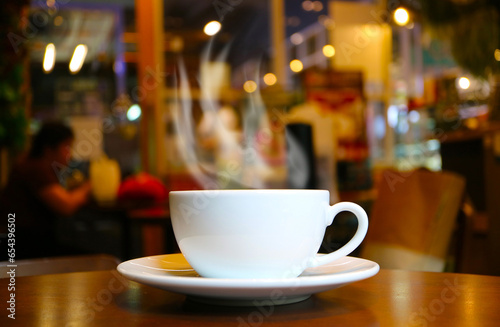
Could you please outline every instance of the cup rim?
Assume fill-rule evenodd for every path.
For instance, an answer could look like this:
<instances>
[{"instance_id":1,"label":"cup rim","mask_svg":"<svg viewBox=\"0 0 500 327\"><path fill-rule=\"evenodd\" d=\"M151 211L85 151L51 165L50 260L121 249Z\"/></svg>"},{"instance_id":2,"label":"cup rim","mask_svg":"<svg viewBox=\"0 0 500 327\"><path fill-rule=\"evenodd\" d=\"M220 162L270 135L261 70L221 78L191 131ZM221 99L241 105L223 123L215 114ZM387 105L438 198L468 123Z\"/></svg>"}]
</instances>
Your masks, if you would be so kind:
<instances>
[{"instance_id":1,"label":"cup rim","mask_svg":"<svg viewBox=\"0 0 500 327\"><path fill-rule=\"evenodd\" d=\"M223 190L216 189L211 190L188 190L170 191L169 194L180 194L211 193L228 193L226 194L235 193L254 193L252 194L261 193L280 193L278 194L287 193L324 193L330 191L323 189L221 189Z\"/></svg>"}]
</instances>

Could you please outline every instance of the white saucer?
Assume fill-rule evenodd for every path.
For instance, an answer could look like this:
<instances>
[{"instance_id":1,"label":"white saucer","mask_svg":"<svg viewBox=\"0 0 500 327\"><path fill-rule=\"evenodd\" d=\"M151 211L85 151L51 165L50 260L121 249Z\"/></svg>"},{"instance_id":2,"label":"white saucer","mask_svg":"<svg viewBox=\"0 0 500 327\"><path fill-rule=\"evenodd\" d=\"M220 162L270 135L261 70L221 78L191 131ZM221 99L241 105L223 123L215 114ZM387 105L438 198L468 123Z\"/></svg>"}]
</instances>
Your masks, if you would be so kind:
<instances>
[{"instance_id":1,"label":"white saucer","mask_svg":"<svg viewBox=\"0 0 500 327\"><path fill-rule=\"evenodd\" d=\"M233 279L205 278L198 275L187 262L182 254L168 254L134 259L121 263L117 268L120 273L130 280L173 292L184 294L193 300L213 304L239 306L258 305L262 303L277 305L298 302L309 298L312 294L340 287L347 284L374 276L379 270L379 264L368 260L352 257L344 257L332 263L313 268L307 268L298 278L280 279Z\"/></svg>"}]
</instances>

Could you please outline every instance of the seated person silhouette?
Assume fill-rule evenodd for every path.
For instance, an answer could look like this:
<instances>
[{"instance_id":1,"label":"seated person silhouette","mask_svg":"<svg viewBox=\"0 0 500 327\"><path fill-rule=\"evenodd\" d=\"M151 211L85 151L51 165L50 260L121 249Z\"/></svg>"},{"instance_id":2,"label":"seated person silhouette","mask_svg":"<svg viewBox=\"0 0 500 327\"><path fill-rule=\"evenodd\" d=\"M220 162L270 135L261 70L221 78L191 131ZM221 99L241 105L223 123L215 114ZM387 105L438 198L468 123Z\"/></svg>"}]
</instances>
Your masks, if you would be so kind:
<instances>
[{"instance_id":1,"label":"seated person silhouette","mask_svg":"<svg viewBox=\"0 0 500 327\"><path fill-rule=\"evenodd\" d=\"M8 217L15 215L14 245L8 248L15 248L15 259L21 259L75 254L71 250L60 245L57 240L56 226L58 217L65 216L70 216L86 203L90 193L90 183L86 182L72 190L66 190L59 182L61 167L67 167L70 158L71 148L74 138L73 131L67 126L58 122L48 122L43 125L33 139L31 148L27 156L14 164L6 186L0 196L0 213L3 221L0 226L0 230L4 235L3 243L0 255L2 260L7 260L6 238Z\"/></svg>"}]
</instances>

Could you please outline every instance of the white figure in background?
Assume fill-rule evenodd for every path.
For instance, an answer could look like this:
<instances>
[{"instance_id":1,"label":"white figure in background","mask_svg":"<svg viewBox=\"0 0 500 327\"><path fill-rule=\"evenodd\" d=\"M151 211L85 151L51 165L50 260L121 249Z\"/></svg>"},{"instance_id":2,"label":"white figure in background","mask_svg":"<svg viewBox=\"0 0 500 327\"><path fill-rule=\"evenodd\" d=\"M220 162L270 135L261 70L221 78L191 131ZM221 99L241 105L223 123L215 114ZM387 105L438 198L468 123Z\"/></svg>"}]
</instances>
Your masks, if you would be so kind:
<instances>
[{"instance_id":1,"label":"white figure in background","mask_svg":"<svg viewBox=\"0 0 500 327\"><path fill-rule=\"evenodd\" d=\"M212 166L214 169L215 181L220 188L237 188L241 186L242 162L241 138L242 134L238 117L234 109L230 106L222 106L219 110L215 111L210 110L205 112L197 128L197 132L200 142L200 146L205 154L205 159L212 162ZM212 158L207 158L207 156L212 156Z\"/></svg>"}]
</instances>

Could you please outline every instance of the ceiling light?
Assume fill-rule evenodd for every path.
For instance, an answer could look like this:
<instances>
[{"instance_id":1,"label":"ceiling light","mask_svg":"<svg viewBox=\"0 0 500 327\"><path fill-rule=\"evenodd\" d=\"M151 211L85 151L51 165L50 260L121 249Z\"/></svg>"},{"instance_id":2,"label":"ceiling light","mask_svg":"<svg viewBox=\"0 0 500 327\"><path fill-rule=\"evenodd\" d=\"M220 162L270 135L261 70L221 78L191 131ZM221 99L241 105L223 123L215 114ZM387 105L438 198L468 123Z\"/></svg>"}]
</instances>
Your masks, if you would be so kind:
<instances>
[{"instance_id":1,"label":"ceiling light","mask_svg":"<svg viewBox=\"0 0 500 327\"><path fill-rule=\"evenodd\" d=\"M314 9L314 5L312 1L307 0L302 2L302 8L306 11L312 11Z\"/></svg>"},{"instance_id":2,"label":"ceiling light","mask_svg":"<svg viewBox=\"0 0 500 327\"><path fill-rule=\"evenodd\" d=\"M51 72L54 67L56 54L55 46L53 43L49 43L46 47L43 62L43 68L46 73L47 73Z\"/></svg>"},{"instance_id":3,"label":"ceiling light","mask_svg":"<svg viewBox=\"0 0 500 327\"><path fill-rule=\"evenodd\" d=\"M407 10L401 7L394 12L394 20L398 25L402 26L406 25L409 21L409 14Z\"/></svg>"},{"instance_id":4,"label":"ceiling light","mask_svg":"<svg viewBox=\"0 0 500 327\"><path fill-rule=\"evenodd\" d=\"M457 82L459 88L465 90L469 88L471 83L470 84L470 80L466 77L460 77Z\"/></svg>"},{"instance_id":5,"label":"ceiling light","mask_svg":"<svg viewBox=\"0 0 500 327\"><path fill-rule=\"evenodd\" d=\"M243 88L247 93L252 93L256 91L257 90L257 86L256 82L252 80L249 80L244 83Z\"/></svg>"},{"instance_id":6,"label":"ceiling light","mask_svg":"<svg viewBox=\"0 0 500 327\"><path fill-rule=\"evenodd\" d=\"M301 33L295 33L290 36L290 38L291 42L295 45L297 45L301 44L304 40L304 39Z\"/></svg>"},{"instance_id":7,"label":"ceiling light","mask_svg":"<svg viewBox=\"0 0 500 327\"><path fill-rule=\"evenodd\" d=\"M216 21L211 21L205 25L204 30L203 30L206 35L212 36L216 34L220 31L221 27L221 26L220 22Z\"/></svg>"},{"instance_id":8,"label":"ceiling light","mask_svg":"<svg viewBox=\"0 0 500 327\"><path fill-rule=\"evenodd\" d=\"M271 73L268 73L263 76L263 80L266 85L271 86L277 83L277 78L275 74Z\"/></svg>"},{"instance_id":9,"label":"ceiling light","mask_svg":"<svg viewBox=\"0 0 500 327\"><path fill-rule=\"evenodd\" d=\"M86 55L88 50L86 45L83 44L79 44L75 49L69 65L69 68L71 73L75 73L79 72L85 60Z\"/></svg>"},{"instance_id":10,"label":"ceiling light","mask_svg":"<svg viewBox=\"0 0 500 327\"><path fill-rule=\"evenodd\" d=\"M130 121L134 121L136 120L141 116L142 112L142 111L139 105L138 104L134 104L127 110L127 114L126 115L128 120Z\"/></svg>"},{"instance_id":11,"label":"ceiling light","mask_svg":"<svg viewBox=\"0 0 500 327\"><path fill-rule=\"evenodd\" d=\"M314 1L313 4L313 10L317 12L321 11L322 9L323 11L323 3L322 5L321 1Z\"/></svg>"},{"instance_id":12,"label":"ceiling light","mask_svg":"<svg viewBox=\"0 0 500 327\"><path fill-rule=\"evenodd\" d=\"M331 45L325 45L322 49L324 55L329 58L333 57L335 54L335 48Z\"/></svg>"},{"instance_id":13,"label":"ceiling light","mask_svg":"<svg viewBox=\"0 0 500 327\"><path fill-rule=\"evenodd\" d=\"M303 70L303 64L300 60L296 59L295 59L290 62L290 68L293 72L297 73Z\"/></svg>"},{"instance_id":14,"label":"ceiling light","mask_svg":"<svg viewBox=\"0 0 500 327\"><path fill-rule=\"evenodd\" d=\"M330 29L334 28L335 24L333 19L326 15L320 15L318 18L319 23L324 26L328 29Z\"/></svg>"}]
</instances>

